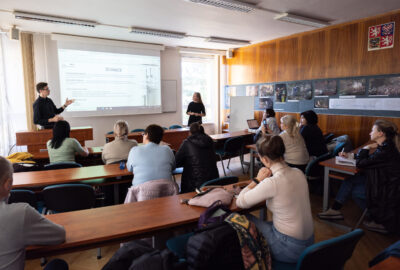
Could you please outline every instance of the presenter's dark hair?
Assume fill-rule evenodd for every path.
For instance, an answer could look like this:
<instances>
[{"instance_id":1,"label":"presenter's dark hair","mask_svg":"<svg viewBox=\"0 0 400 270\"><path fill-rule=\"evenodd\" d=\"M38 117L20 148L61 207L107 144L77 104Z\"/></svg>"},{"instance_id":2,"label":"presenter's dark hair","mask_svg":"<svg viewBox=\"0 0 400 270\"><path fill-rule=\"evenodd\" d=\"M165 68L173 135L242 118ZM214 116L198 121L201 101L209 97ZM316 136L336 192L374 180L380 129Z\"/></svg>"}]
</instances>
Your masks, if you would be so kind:
<instances>
[{"instance_id":1,"label":"presenter's dark hair","mask_svg":"<svg viewBox=\"0 0 400 270\"><path fill-rule=\"evenodd\" d=\"M161 141L164 133L164 129L161 126L153 124L147 127L144 132L148 137L149 140L154 143L159 144Z\"/></svg>"},{"instance_id":2,"label":"presenter's dark hair","mask_svg":"<svg viewBox=\"0 0 400 270\"><path fill-rule=\"evenodd\" d=\"M270 117L275 117L275 111L271 108L267 108L265 112L266 112L266 116L267 118Z\"/></svg>"},{"instance_id":3,"label":"presenter's dark hair","mask_svg":"<svg viewBox=\"0 0 400 270\"><path fill-rule=\"evenodd\" d=\"M39 94L41 89L42 91L44 87L45 88L47 85L48 87L48 83L44 82L40 82L36 85L36 89Z\"/></svg>"},{"instance_id":4,"label":"presenter's dark hair","mask_svg":"<svg viewBox=\"0 0 400 270\"><path fill-rule=\"evenodd\" d=\"M194 93L197 97L199 101L199 103L203 104L200 92L194 92Z\"/></svg>"},{"instance_id":5,"label":"presenter's dark hair","mask_svg":"<svg viewBox=\"0 0 400 270\"><path fill-rule=\"evenodd\" d=\"M308 125L313 125L318 123L318 117L316 113L312 110L307 110L309 111L305 111L300 114L302 116L306 119Z\"/></svg>"},{"instance_id":6,"label":"presenter's dark hair","mask_svg":"<svg viewBox=\"0 0 400 270\"><path fill-rule=\"evenodd\" d=\"M192 135L197 134L203 134L205 133L204 130L203 126L199 123L197 122L195 122L190 125L190 132Z\"/></svg>"},{"instance_id":7,"label":"presenter's dark hair","mask_svg":"<svg viewBox=\"0 0 400 270\"><path fill-rule=\"evenodd\" d=\"M280 136L277 135L270 138L266 137L263 137L258 140L256 145L257 149L257 151L261 157L268 157L270 160L275 161L283 157L285 150L284 142Z\"/></svg>"},{"instance_id":8,"label":"presenter's dark hair","mask_svg":"<svg viewBox=\"0 0 400 270\"><path fill-rule=\"evenodd\" d=\"M53 137L50 143L51 148L57 149L58 148L61 146L64 139L70 137L70 126L68 122L63 120L57 122L56 123L53 128Z\"/></svg>"}]
</instances>

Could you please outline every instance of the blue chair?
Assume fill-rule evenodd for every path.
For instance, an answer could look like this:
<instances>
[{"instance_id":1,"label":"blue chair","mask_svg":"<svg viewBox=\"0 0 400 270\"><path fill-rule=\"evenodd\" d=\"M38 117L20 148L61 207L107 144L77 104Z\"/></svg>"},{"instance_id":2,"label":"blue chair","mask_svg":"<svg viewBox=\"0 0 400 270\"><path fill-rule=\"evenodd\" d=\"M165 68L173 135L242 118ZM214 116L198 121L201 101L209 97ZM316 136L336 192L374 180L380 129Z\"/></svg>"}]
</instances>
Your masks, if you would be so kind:
<instances>
[{"instance_id":1,"label":"blue chair","mask_svg":"<svg viewBox=\"0 0 400 270\"><path fill-rule=\"evenodd\" d=\"M146 129L137 128L139 129L134 129L130 131L132 132L144 132L145 130Z\"/></svg>"},{"instance_id":2,"label":"blue chair","mask_svg":"<svg viewBox=\"0 0 400 270\"><path fill-rule=\"evenodd\" d=\"M331 142L335 135L332 133L326 133L328 134L324 134L323 137L326 144L329 144L327 143Z\"/></svg>"},{"instance_id":3,"label":"blue chair","mask_svg":"<svg viewBox=\"0 0 400 270\"><path fill-rule=\"evenodd\" d=\"M110 131L106 133L106 135L110 135L115 133L112 131ZM107 139L106 137L106 143L110 142L109 141L108 137Z\"/></svg>"},{"instance_id":4,"label":"blue chair","mask_svg":"<svg viewBox=\"0 0 400 270\"><path fill-rule=\"evenodd\" d=\"M172 125L168 128L171 129L178 129L183 127L179 125L178 125Z\"/></svg>"},{"instance_id":5,"label":"blue chair","mask_svg":"<svg viewBox=\"0 0 400 270\"><path fill-rule=\"evenodd\" d=\"M165 130L168 130L168 128L166 127L161 127Z\"/></svg>"},{"instance_id":6,"label":"blue chair","mask_svg":"<svg viewBox=\"0 0 400 270\"><path fill-rule=\"evenodd\" d=\"M340 151L342 151L343 147L344 149L345 143L346 142L341 142L337 144L333 150L331 154L331 157L333 157L337 156Z\"/></svg>"},{"instance_id":7,"label":"blue chair","mask_svg":"<svg viewBox=\"0 0 400 270\"><path fill-rule=\"evenodd\" d=\"M59 162L55 163L47 164L44 166L44 170L56 170L61 169L74 168L78 168L82 167L82 165L78 163L74 162Z\"/></svg>"},{"instance_id":8,"label":"blue chair","mask_svg":"<svg viewBox=\"0 0 400 270\"><path fill-rule=\"evenodd\" d=\"M235 176L224 176L226 177L222 177L210 180L202 184L200 187L201 188L205 186L216 185L225 185L237 183L239 180L239 178Z\"/></svg>"},{"instance_id":9,"label":"blue chair","mask_svg":"<svg viewBox=\"0 0 400 270\"><path fill-rule=\"evenodd\" d=\"M188 241L188 239L194 234L192 231L191 233L183 234L167 240L166 244L167 248L171 251L178 257L180 261L185 261L186 259L186 245Z\"/></svg>"},{"instance_id":10,"label":"blue chair","mask_svg":"<svg viewBox=\"0 0 400 270\"><path fill-rule=\"evenodd\" d=\"M323 176L323 168L318 163L327 159L331 158L331 153L328 152L320 156L308 163L308 164L305 170L305 175L308 180L314 180L319 178Z\"/></svg>"},{"instance_id":11,"label":"blue chair","mask_svg":"<svg viewBox=\"0 0 400 270\"><path fill-rule=\"evenodd\" d=\"M38 205L36 195L33 191L24 189L14 189L16 190L11 190L9 200L8 198L8 203L14 203L23 202L27 203L34 208L37 209Z\"/></svg>"},{"instance_id":12,"label":"blue chair","mask_svg":"<svg viewBox=\"0 0 400 270\"><path fill-rule=\"evenodd\" d=\"M360 238L364 235L364 231L360 229L357 229L341 236L340 236L314 244L303 251L297 263L292 264L288 263L285 263L273 260L272 263L272 269L277 270L300 270L313 269L336 270L342 270L346 262L351 256Z\"/></svg>"},{"instance_id":13,"label":"blue chair","mask_svg":"<svg viewBox=\"0 0 400 270\"><path fill-rule=\"evenodd\" d=\"M243 173L245 173L243 165L243 147L244 141L242 136L238 136L240 137L234 137L227 140L224 144L224 145L223 149L218 149L217 148L216 153L219 157L223 168L224 174L226 177L226 172L224 167L223 158L225 157L229 157L228 166L227 164L227 169L229 169L229 166L231 158L236 156L239 155L241 163Z\"/></svg>"}]
</instances>

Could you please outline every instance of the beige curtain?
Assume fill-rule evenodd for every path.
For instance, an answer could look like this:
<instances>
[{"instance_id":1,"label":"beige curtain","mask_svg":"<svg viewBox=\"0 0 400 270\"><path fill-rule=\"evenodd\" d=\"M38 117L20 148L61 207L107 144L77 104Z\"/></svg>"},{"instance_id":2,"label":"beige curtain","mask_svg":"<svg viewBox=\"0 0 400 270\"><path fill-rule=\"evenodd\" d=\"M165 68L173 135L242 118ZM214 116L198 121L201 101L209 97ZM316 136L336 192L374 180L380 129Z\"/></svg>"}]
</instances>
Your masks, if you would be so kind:
<instances>
[{"instance_id":1,"label":"beige curtain","mask_svg":"<svg viewBox=\"0 0 400 270\"><path fill-rule=\"evenodd\" d=\"M35 80L34 59L33 38L33 34L29 33L21 33L20 39L21 43L22 59L24 80L26 111L27 126L28 130L32 131L37 129L33 122L33 110L32 106L36 98L35 85Z\"/></svg>"}]
</instances>

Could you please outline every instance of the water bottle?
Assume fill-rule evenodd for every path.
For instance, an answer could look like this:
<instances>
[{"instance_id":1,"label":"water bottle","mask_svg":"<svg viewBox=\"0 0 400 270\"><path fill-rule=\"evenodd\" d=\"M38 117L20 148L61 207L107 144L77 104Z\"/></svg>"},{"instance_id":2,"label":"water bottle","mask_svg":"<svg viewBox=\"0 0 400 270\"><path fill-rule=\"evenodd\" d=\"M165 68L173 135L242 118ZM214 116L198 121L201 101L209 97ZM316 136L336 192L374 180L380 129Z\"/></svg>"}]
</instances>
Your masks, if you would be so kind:
<instances>
[{"instance_id":1,"label":"water bottle","mask_svg":"<svg viewBox=\"0 0 400 270\"><path fill-rule=\"evenodd\" d=\"M119 169L120 167L120 170L124 170L125 168L125 163L126 162L122 161L120 163Z\"/></svg>"}]
</instances>

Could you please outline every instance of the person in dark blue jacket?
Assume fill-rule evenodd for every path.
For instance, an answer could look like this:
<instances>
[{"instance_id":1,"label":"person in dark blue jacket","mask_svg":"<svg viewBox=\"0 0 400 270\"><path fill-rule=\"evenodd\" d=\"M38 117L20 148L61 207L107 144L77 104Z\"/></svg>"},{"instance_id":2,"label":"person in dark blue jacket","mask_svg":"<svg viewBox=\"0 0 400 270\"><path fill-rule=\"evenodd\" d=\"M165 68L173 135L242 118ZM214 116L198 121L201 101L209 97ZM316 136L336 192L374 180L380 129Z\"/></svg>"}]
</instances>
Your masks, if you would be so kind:
<instances>
[{"instance_id":1,"label":"person in dark blue jacket","mask_svg":"<svg viewBox=\"0 0 400 270\"><path fill-rule=\"evenodd\" d=\"M318 116L314 111L310 110L309 111L305 111L301 113L300 121L301 125L300 132L304 139L309 155L309 156L313 156L317 157L322 155L328 152L328 150L321 130L317 124L318 122Z\"/></svg>"}]
</instances>

